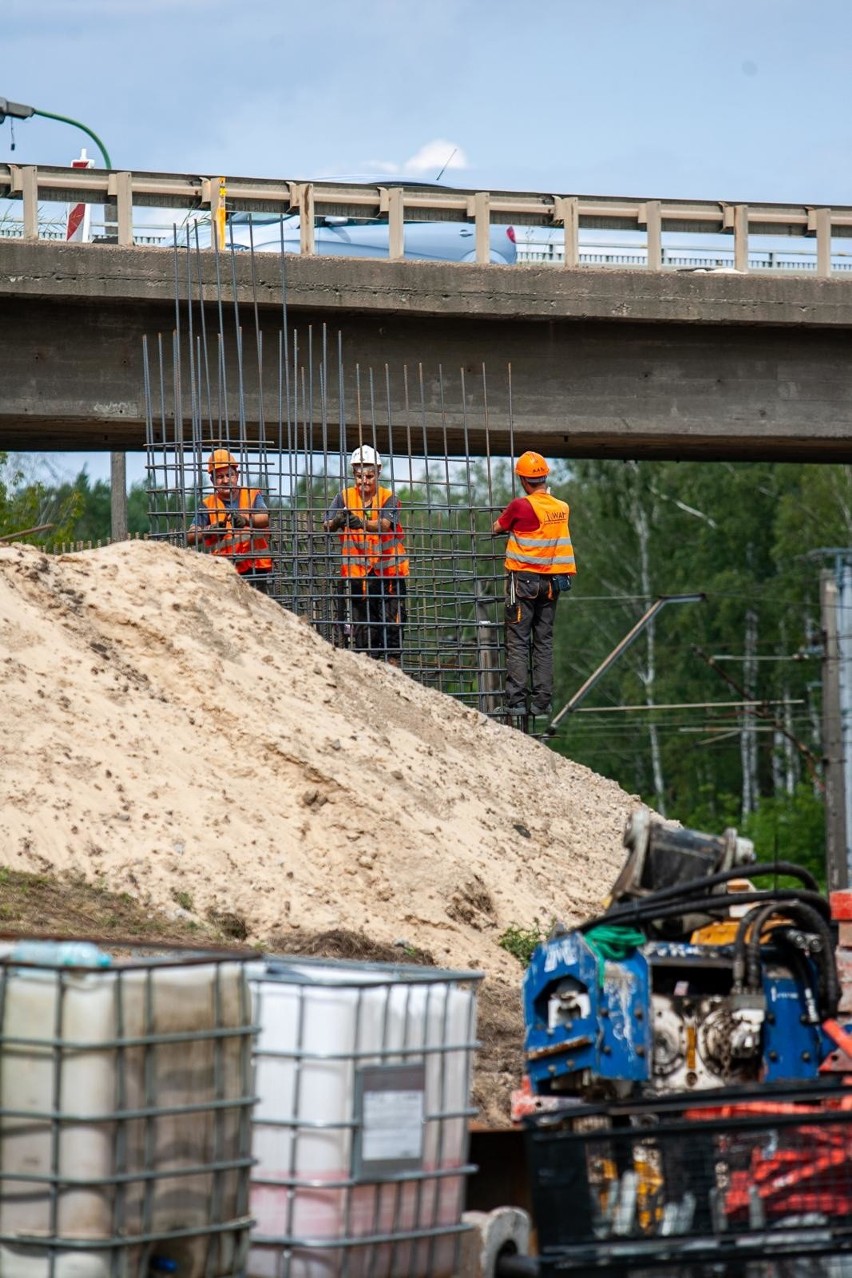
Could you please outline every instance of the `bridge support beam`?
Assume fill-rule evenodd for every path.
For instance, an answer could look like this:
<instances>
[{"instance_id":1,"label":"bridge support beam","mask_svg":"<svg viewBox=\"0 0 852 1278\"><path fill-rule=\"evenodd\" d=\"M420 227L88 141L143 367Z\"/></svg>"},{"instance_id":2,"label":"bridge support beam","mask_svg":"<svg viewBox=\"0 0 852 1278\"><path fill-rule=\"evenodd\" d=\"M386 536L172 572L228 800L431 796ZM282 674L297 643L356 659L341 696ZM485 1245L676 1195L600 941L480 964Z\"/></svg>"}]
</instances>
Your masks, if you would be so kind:
<instances>
[{"instance_id":1,"label":"bridge support beam","mask_svg":"<svg viewBox=\"0 0 852 1278\"><path fill-rule=\"evenodd\" d=\"M364 415L364 375L372 368L380 438L386 416L385 367L392 392L394 422L402 420L404 367L407 371L409 412L418 427L445 434L449 451L478 451L484 439L476 412L462 413L461 376L476 401L486 369L490 444L510 453L516 440L554 456L847 461L852 427L852 386L848 357L852 304L848 282L797 277L777 278L495 267L293 258L287 260L288 329L297 328L303 356L311 344L315 364L326 341L329 373L327 415L332 445L337 414L337 334L342 333L345 417L352 426L357 413L355 370L360 371ZM196 343L202 331L202 305L175 300L175 261L168 251L9 242L0 244L0 446L21 451L139 449L145 442L142 336L156 364L161 333L167 389L172 387L171 350L176 326L186 351L190 322ZM254 280L245 257L235 261L236 304L222 262L222 307L215 300L213 254L179 258L178 293L206 297L203 316L208 345L223 330L231 424L241 414L234 358L236 323L242 324L243 364L256 360L255 315L263 335L263 396L251 381L242 404L249 439L264 419L268 439L277 427L280 389L278 346L282 320L280 265L275 257L256 258ZM209 420L219 410L189 398L189 378L182 378L185 394L176 425L170 398L162 406L163 429L188 433L193 409ZM298 417L311 416L311 405L300 401Z\"/></svg>"}]
</instances>

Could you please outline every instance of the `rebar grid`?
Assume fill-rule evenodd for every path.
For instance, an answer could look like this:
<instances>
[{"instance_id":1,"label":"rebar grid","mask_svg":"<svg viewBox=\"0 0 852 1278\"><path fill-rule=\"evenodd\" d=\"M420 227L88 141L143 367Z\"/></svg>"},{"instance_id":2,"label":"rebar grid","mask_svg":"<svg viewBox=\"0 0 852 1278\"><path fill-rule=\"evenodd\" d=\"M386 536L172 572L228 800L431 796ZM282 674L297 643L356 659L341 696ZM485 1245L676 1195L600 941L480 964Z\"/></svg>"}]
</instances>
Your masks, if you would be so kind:
<instances>
[{"instance_id":1,"label":"rebar grid","mask_svg":"<svg viewBox=\"0 0 852 1278\"><path fill-rule=\"evenodd\" d=\"M492 454L487 368L449 370L347 363L341 333L291 327L287 314L285 260L281 253L281 292L270 329L268 297L262 314L255 287L251 305L236 303L237 254L203 250L187 242L174 255L176 302L174 332L143 342L150 535L181 546L212 488L206 462L215 448L225 448L238 459L240 486L260 490L269 512L268 554L273 566L263 588L279 603L307 620L335 647L369 648L371 656L387 659L397 654L385 628L365 645L352 607L360 588L344 577L344 536L323 529L336 495L354 483L349 454L363 444L376 449L384 461L377 481L400 505L399 521L408 560L401 665L410 676L492 716L501 713L503 655L504 547L490 535L492 522L514 493L510 465ZM215 252L215 297L201 286L201 252ZM497 379L501 401L509 406L509 453L515 449L511 419L511 369ZM237 571L247 567L251 553L232 555ZM471 456L471 438L486 442L478 456ZM254 249L242 261L249 261L254 285Z\"/></svg>"}]
</instances>

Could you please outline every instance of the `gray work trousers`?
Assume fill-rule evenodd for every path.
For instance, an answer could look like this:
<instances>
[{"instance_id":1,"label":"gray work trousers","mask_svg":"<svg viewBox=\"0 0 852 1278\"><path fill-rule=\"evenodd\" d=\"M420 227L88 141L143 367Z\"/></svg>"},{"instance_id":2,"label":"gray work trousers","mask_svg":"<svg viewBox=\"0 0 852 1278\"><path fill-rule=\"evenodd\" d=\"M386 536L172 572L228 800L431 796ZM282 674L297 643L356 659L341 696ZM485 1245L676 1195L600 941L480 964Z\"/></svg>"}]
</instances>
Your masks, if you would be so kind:
<instances>
[{"instance_id":1,"label":"gray work trousers","mask_svg":"<svg viewBox=\"0 0 852 1278\"><path fill-rule=\"evenodd\" d=\"M552 699L553 687L553 630L559 593L549 575L529 572L509 572L506 581L505 635L506 643L506 704L509 709L526 710L528 689L531 675L531 691L530 708L532 713L548 713Z\"/></svg>"}]
</instances>

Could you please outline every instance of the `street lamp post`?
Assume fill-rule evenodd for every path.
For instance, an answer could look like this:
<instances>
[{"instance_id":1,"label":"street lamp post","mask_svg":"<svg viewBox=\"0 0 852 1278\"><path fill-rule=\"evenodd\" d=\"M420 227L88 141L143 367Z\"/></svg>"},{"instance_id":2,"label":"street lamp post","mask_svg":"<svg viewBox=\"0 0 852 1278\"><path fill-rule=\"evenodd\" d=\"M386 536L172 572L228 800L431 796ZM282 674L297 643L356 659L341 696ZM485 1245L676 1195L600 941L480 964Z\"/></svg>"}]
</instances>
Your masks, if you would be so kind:
<instances>
[{"instance_id":1,"label":"street lamp post","mask_svg":"<svg viewBox=\"0 0 852 1278\"><path fill-rule=\"evenodd\" d=\"M126 540L128 535L127 522L126 457L123 452L111 452L111 537L113 541ZM29 105L16 103L0 97L0 125L9 117L15 119L27 119L38 116L64 123L79 129L89 136L99 149L106 169L111 171L112 165L108 151L98 136L83 123L72 118L41 110Z\"/></svg>"},{"instance_id":2,"label":"street lamp post","mask_svg":"<svg viewBox=\"0 0 852 1278\"><path fill-rule=\"evenodd\" d=\"M41 110L31 106L12 102L0 96L0 125L4 122L7 117L19 119L29 119L34 115L68 124L81 130L89 136L100 150L105 169L112 169L110 157L104 145L98 136L83 123L71 118Z\"/></svg>"}]
</instances>

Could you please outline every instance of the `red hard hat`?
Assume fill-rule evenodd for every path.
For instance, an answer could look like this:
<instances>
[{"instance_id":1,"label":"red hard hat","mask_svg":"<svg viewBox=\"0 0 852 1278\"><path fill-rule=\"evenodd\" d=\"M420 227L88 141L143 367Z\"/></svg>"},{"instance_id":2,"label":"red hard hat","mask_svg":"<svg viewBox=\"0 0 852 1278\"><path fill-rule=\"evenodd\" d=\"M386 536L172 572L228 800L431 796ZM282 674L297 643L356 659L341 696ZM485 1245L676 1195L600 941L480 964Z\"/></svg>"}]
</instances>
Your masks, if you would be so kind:
<instances>
[{"instance_id":1,"label":"red hard hat","mask_svg":"<svg viewBox=\"0 0 852 1278\"><path fill-rule=\"evenodd\" d=\"M549 474L550 468L544 457L539 453L532 451L526 451L518 458L515 468L515 472L518 476L532 480L545 478Z\"/></svg>"}]
</instances>

